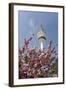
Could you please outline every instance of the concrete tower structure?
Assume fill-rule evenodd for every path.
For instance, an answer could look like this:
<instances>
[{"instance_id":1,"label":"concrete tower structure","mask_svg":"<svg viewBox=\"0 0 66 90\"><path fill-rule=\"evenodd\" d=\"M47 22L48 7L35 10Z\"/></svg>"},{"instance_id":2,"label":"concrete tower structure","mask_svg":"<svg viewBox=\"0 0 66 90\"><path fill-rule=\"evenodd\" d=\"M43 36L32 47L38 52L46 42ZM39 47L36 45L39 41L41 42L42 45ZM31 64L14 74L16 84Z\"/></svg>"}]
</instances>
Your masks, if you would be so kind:
<instances>
[{"instance_id":1,"label":"concrete tower structure","mask_svg":"<svg viewBox=\"0 0 66 90\"><path fill-rule=\"evenodd\" d=\"M42 52L43 51L44 45L46 38L46 37L42 24L40 26L39 33L38 31L37 36L40 44L40 48Z\"/></svg>"}]
</instances>

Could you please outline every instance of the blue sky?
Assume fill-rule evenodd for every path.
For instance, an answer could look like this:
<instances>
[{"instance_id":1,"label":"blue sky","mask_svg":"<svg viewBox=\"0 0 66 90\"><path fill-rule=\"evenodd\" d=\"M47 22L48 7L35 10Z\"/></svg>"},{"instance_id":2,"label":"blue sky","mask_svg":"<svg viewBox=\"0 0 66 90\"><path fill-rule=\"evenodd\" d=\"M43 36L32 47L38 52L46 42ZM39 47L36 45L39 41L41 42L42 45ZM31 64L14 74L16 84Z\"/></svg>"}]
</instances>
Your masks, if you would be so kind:
<instances>
[{"instance_id":1,"label":"blue sky","mask_svg":"<svg viewBox=\"0 0 66 90\"><path fill-rule=\"evenodd\" d=\"M19 11L18 16L18 39L19 47L22 47L24 42L24 39L27 38L28 39L31 35L32 37L32 33L36 34L35 35L30 43L29 47L39 47L39 42L37 38L37 33L39 30L41 23L44 29L44 32L46 32L46 42L44 47L47 47L49 39L50 40L52 40L54 44L58 44L58 13L50 12L42 12L28 11Z\"/></svg>"}]
</instances>

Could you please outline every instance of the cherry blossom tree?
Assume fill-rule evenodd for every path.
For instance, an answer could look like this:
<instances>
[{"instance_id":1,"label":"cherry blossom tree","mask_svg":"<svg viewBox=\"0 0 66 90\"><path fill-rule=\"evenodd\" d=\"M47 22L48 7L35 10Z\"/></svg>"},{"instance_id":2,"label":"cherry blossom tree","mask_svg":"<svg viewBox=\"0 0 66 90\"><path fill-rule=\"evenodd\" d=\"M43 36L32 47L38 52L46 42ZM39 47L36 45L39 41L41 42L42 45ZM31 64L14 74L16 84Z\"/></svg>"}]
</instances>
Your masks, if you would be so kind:
<instances>
[{"instance_id":1,"label":"cherry blossom tree","mask_svg":"<svg viewBox=\"0 0 66 90\"><path fill-rule=\"evenodd\" d=\"M49 77L57 77L58 75L58 55L55 45L54 47L52 41L49 41L47 49L44 49L42 52L40 49L36 48L31 48L33 49L29 48L29 45L33 37L30 37L27 41L25 38L24 42L24 46L21 48L19 48L19 79L30 78L39 78L44 77L42 78Z\"/></svg>"}]
</instances>

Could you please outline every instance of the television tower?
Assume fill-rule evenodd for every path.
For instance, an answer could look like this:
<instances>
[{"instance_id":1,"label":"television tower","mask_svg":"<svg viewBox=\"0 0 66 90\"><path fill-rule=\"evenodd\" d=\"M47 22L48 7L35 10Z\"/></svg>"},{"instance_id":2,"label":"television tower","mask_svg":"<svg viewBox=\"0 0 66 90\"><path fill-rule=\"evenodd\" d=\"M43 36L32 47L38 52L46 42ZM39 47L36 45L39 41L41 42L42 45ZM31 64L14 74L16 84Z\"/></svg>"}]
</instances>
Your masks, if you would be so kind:
<instances>
[{"instance_id":1,"label":"television tower","mask_svg":"<svg viewBox=\"0 0 66 90\"><path fill-rule=\"evenodd\" d=\"M42 24L40 26L39 33L38 31L37 36L40 44L40 48L42 52L43 51L45 40L46 42L46 37Z\"/></svg>"}]
</instances>

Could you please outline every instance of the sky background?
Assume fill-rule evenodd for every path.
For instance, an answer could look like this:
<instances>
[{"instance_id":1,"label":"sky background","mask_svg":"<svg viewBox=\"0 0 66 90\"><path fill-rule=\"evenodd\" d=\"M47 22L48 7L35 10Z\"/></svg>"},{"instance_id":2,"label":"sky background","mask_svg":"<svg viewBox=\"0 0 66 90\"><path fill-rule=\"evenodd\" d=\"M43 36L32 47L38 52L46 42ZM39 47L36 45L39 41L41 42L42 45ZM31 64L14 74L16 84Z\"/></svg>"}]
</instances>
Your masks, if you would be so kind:
<instances>
[{"instance_id":1,"label":"sky background","mask_svg":"<svg viewBox=\"0 0 66 90\"><path fill-rule=\"evenodd\" d=\"M44 31L46 34L46 41L44 47L46 48L48 45L49 40L53 40L51 41L55 44L53 45L58 44L58 13L52 12L43 12L29 11L19 11L18 14L18 39L19 47L22 47L24 45L24 41L25 37L27 39L31 38L29 37L33 35L31 34L34 34L34 36L31 42L30 43L29 47L31 48L36 47L40 48L39 47L39 42L37 38L37 32L40 31L40 27L41 23L44 29Z\"/></svg>"}]
</instances>

